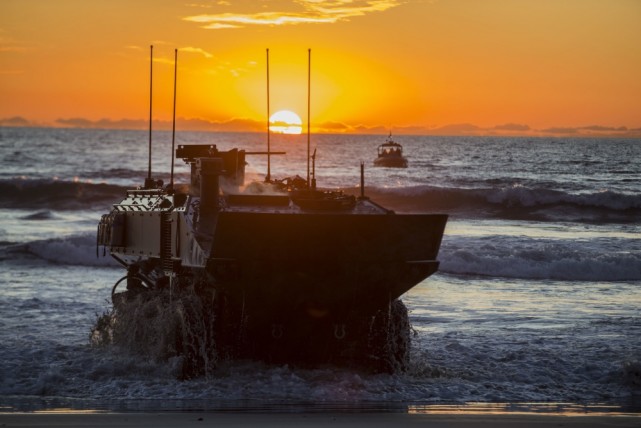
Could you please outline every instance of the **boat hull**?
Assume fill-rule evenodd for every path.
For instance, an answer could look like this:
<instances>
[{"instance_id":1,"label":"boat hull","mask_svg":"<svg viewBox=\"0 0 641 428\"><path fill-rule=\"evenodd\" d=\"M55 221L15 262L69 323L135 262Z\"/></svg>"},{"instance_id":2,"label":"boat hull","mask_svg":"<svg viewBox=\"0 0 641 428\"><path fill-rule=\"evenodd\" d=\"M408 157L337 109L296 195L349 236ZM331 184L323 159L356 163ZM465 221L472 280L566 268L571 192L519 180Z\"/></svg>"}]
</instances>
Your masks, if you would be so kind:
<instances>
[{"instance_id":1,"label":"boat hull","mask_svg":"<svg viewBox=\"0 0 641 428\"><path fill-rule=\"evenodd\" d=\"M396 214L362 195L358 198L343 195L339 192L295 191L262 194L221 192L220 180L237 184L244 170L244 151L218 152L214 146L201 145L189 148L181 147L178 152L192 167L192 181L189 195L161 189L133 189L100 220L97 236L98 254L101 246L126 268L128 273L111 288L114 311L99 322L106 340L153 354L160 349L164 358L179 357L183 363L181 376L190 377L208 373L224 359L248 358L290 364L348 363L392 372L404 368L409 360L410 331L408 313L399 297L439 269L437 258L448 215L436 214Z\"/></svg>"},{"instance_id":2,"label":"boat hull","mask_svg":"<svg viewBox=\"0 0 641 428\"><path fill-rule=\"evenodd\" d=\"M374 160L374 165L380 167L389 167L402 168L406 168L408 165L407 159L403 157L381 156Z\"/></svg>"},{"instance_id":3,"label":"boat hull","mask_svg":"<svg viewBox=\"0 0 641 428\"><path fill-rule=\"evenodd\" d=\"M230 297L234 302L262 319L268 320L297 308L295 312L321 314L339 319L355 311L365 314L371 314L382 308L436 271L438 267L437 255L447 217L443 215L360 215L312 214L299 215L252 213L221 213L216 226L211 255L206 268L210 283Z\"/></svg>"}]
</instances>

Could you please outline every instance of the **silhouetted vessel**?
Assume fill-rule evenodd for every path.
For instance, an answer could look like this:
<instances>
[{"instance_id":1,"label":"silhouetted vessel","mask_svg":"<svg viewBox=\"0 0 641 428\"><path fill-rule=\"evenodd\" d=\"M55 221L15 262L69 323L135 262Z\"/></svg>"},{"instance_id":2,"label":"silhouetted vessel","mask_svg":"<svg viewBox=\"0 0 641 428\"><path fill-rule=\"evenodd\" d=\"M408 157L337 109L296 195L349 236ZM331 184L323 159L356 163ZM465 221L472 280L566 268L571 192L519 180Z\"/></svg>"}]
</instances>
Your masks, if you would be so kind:
<instances>
[{"instance_id":1,"label":"silhouetted vessel","mask_svg":"<svg viewBox=\"0 0 641 428\"><path fill-rule=\"evenodd\" d=\"M246 358L294 364L349 364L390 371L404 368L409 360L410 330L407 311L399 296L438 270L437 256L448 216L440 214L396 214L370 200L364 193L364 171L361 163L361 196L316 189L315 171L307 180L297 176L279 181L270 180L269 156L277 153L268 152L248 152L237 149L221 151L214 145L181 145L174 154L191 166L191 180L188 190L180 191L173 184L173 158L171 182L165 187L151 178L151 127L149 171L144 187L126 192L126 196L99 222L97 243L128 271L112 288L113 311L99 318L93 332L94 343L116 343L172 361L181 360L181 376L187 377L210 372L221 360ZM247 155L268 155L267 182L243 186Z\"/></svg>"},{"instance_id":2,"label":"silhouetted vessel","mask_svg":"<svg viewBox=\"0 0 641 428\"><path fill-rule=\"evenodd\" d=\"M192 174L190 190L185 194L154 188L132 190L103 217L98 228L98 244L109 249L110 254L127 269L127 290L119 293L116 284L113 294L114 306L135 303L141 293L159 290L177 293L186 287L200 296L211 331L207 331L216 358L255 358L274 362L360 364L383 370L393 370L406 366L409 353L409 326L406 309L399 299L401 295L436 271L439 263L437 257L447 217L439 214L396 214L366 198L308 189L256 194L241 193L247 152L240 150L219 151L214 145L178 146L176 154L191 165ZM191 352L183 345L177 345L176 354ZM199 372L197 361L188 371ZM189 355L192 360L199 361L199 355ZM196 320L181 320L180 323L192 323Z\"/></svg>"},{"instance_id":3,"label":"silhouetted vessel","mask_svg":"<svg viewBox=\"0 0 641 428\"><path fill-rule=\"evenodd\" d=\"M377 153L377 157L374 161L374 166L389 167L406 168L408 164L407 160L403 154L403 146L393 140L390 133L385 143L381 144L378 148Z\"/></svg>"}]
</instances>

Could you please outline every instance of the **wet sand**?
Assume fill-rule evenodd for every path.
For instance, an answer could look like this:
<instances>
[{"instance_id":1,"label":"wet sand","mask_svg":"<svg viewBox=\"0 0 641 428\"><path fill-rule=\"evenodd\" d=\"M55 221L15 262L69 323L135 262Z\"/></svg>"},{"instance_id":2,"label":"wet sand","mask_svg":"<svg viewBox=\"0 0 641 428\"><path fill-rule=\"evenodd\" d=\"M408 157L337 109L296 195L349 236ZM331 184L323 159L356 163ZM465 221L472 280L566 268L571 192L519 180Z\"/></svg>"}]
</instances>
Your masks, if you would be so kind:
<instances>
[{"instance_id":1,"label":"wet sand","mask_svg":"<svg viewBox=\"0 0 641 428\"><path fill-rule=\"evenodd\" d=\"M267 414L186 412L176 413L56 413L14 413L0 414L0 428L17 427L58 427L177 428L200 427L243 427L252 426L269 428L274 427L360 427L365 428L388 427L428 427L432 428L489 427L517 427L521 428L550 427L641 427L641 414L607 415L509 414L418 414L396 413L336 413Z\"/></svg>"}]
</instances>

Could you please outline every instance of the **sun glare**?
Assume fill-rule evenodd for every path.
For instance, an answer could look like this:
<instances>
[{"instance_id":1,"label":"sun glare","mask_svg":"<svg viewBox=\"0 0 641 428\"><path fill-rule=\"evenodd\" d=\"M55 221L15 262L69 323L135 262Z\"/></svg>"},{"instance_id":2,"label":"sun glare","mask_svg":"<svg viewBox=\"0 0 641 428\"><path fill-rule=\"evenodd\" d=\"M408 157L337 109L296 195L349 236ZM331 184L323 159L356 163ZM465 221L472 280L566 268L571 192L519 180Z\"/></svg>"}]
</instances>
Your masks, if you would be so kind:
<instances>
[{"instance_id":1,"label":"sun glare","mask_svg":"<svg viewBox=\"0 0 641 428\"><path fill-rule=\"evenodd\" d=\"M301 134L302 130L302 122L299 116L294 112L287 110L280 110L269 117L270 127L270 131L277 133L288 134Z\"/></svg>"}]
</instances>

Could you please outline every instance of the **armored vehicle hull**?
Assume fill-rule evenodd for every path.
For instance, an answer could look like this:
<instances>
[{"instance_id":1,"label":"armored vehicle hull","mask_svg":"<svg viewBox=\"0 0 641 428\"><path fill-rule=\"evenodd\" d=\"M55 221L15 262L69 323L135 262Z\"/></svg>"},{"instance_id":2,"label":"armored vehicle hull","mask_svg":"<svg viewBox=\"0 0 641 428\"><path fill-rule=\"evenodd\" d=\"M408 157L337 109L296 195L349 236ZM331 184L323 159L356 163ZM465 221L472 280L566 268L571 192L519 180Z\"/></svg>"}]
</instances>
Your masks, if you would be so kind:
<instances>
[{"instance_id":1,"label":"armored vehicle hull","mask_svg":"<svg viewBox=\"0 0 641 428\"><path fill-rule=\"evenodd\" d=\"M358 198L333 192L321 192L314 189L286 190L255 195L241 192L246 153L241 150L219 151L213 146L180 146L176 154L192 165L192 181L189 194L181 194L165 189L133 190L101 220L97 242L127 269L127 288L115 286L113 294L115 311L122 311L143 293L163 290L171 296L189 288L198 295L209 327L207 346L215 350L215 358L249 358L296 364L329 363L363 365L387 371L403 368L409 359L409 326L407 311L399 299L401 295L436 271L438 267L437 255L448 216L437 214L400 215L386 209L363 196ZM198 362L189 370L198 374ZM198 361L198 356L190 355L191 361Z\"/></svg>"}]
</instances>

